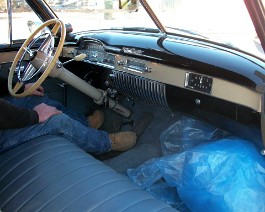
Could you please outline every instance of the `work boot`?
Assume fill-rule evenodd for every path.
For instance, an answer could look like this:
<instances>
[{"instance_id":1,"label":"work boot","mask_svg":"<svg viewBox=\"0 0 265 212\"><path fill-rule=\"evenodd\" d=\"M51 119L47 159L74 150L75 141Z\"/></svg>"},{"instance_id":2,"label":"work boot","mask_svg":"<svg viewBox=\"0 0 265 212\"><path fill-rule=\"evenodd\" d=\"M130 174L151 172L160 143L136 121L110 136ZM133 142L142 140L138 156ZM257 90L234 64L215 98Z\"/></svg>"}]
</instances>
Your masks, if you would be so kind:
<instances>
[{"instance_id":1,"label":"work boot","mask_svg":"<svg viewBox=\"0 0 265 212\"><path fill-rule=\"evenodd\" d=\"M105 116L103 112L99 110L95 110L93 114L87 117L87 121L89 122L90 127L97 129L101 127L105 119Z\"/></svg>"},{"instance_id":2,"label":"work boot","mask_svg":"<svg viewBox=\"0 0 265 212\"><path fill-rule=\"evenodd\" d=\"M128 132L124 132L114 133L109 135L111 142L111 149L113 150L122 151L126 151L133 147L135 145L136 141L136 133L134 132L126 131Z\"/></svg>"}]
</instances>

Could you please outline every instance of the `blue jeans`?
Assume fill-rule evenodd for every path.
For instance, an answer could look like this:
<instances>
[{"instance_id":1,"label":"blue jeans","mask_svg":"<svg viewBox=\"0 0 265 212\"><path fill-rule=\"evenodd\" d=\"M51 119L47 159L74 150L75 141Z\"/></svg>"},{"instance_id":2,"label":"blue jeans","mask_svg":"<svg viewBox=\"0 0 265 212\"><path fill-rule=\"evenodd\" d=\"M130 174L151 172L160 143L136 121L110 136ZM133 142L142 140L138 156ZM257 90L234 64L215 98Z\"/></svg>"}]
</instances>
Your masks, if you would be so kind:
<instances>
[{"instance_id":1,"label":"blue jeans","mask_svg":"<svg viewBox=\"0 0 265 212\"><path fill-rule=\"evenodd\" d=\"M107 132L94 129L88 126L88 123L86 118L83 114L79 114L72 110L63 106L62 104L47 97L29 96L30 97L20 98L6 97L5 100L10 102L15 105L21 107L32 109L37 105L41 103L45 103L48 105L53 106L62 111L62 114L53 116L45 122L23 128L13 129L0 129L0 153L4 152L8 150L29 140L45 135L59 135L67 138L85 151L98 154L109 151L111 150L111 146L109 136Z\"/></svg>"}]
</instances>

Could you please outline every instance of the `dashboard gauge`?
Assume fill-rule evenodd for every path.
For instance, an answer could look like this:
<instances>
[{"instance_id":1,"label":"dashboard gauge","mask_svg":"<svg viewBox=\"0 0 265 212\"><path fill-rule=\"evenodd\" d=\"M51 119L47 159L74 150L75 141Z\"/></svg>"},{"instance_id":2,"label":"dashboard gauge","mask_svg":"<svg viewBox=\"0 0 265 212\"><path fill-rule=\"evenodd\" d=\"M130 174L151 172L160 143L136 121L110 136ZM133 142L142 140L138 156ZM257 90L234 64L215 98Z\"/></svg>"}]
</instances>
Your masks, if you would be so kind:
<instances>
[{"instance_id":1,"label":"dashboard gauge","mask_svg":"<svg viewBox=\"0 0 265 212\"><path fill-rule=\"evenodd\" d=\"M88 57L87 59L92 62L98 62L102 63L105 57L105 51L103 47L103 46L96 44L90 44L89 46L88 44L87 53L87 57Z\"/></svg>"},{"instance_id":2,"label":"dashboard gauge","mask_svg":"<svg viewBox=\"0 0 265 212\"><path fill-rule=\"evenodd\" d=\"M85 57L84 62L100 65L109 67L110 68L114 68L115 62L115 56L112 54L105 51L103 44L100 43L96 41L90 40L85 40L80 43L78 51L78 54L82 53L86 54L86 59Z\"/></svg>"}]
</instances>

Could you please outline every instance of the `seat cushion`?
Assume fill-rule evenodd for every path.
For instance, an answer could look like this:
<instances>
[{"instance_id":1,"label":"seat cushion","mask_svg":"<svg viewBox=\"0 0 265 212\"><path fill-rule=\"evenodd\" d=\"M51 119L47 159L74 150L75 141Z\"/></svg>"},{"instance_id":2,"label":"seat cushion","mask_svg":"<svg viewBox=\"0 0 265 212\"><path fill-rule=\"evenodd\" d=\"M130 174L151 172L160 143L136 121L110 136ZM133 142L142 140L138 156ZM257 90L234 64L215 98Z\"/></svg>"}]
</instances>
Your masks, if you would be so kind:
<instances>
[{"instance_id":1,"label":"seat cushion","mask_svg":"<svg viewBox=\"0 0 265 212\"><path fill-rule=\"evenodd\" d=\"M148 193L142 190L130 182L128 178L118 173L112 169L83 151L66 139L58 136L46 136L30 141L11 150L0 156L0 209L5 212L12 211L79 211L153 211L176 211L165 203L156 199Z\"/></svg>"}]
</instances>

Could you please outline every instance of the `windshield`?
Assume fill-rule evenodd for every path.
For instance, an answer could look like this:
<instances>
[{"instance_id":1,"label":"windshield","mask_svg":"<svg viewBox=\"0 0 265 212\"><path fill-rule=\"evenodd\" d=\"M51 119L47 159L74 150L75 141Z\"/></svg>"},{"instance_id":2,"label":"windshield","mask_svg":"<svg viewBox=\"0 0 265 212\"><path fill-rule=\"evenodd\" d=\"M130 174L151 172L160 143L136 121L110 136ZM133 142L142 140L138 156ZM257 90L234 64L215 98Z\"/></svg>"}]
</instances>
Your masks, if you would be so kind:
<instances>
[{"instance_id":1,"label":"windshield","mask_svg":"<svg viewBox=\"0 0 265 212\"><path fill-rule=\"evenodd\" d=\"M207 39L249 52L263 58L265 57L259 40L257 36L253 25L243 0L154 0L146 0L155 13L167 32L192 36L199 37L203 39ZM119 0L51 0L47 2L60 18L66 23L71 23L74 32L90 30L128 28L133 27L134 30L141 30L158 29L141 4L137 11L119 10Z\"/></svg>"}]
</instances>

